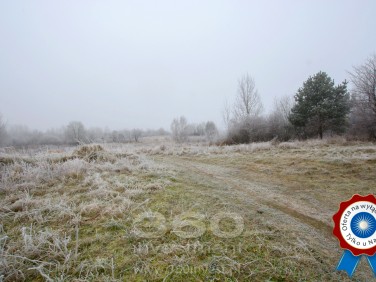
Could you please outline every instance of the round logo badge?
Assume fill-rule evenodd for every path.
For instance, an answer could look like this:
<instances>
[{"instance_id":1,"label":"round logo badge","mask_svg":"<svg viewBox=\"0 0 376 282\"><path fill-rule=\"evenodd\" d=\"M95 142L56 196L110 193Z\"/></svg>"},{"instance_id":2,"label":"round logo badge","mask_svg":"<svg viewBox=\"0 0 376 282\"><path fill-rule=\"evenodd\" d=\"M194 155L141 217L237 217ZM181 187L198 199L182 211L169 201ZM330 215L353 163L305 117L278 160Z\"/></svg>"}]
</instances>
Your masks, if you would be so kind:
<instances>
[{"instance_id":1,"label":"round logo badge","mask_svg":"<svg viewBox=\"0 0 376 282\"><path fill-rule=\"evenodd\" d=\"M341 248L348 250L355 256L365 255L372 256L376 253L376 197L370 194L366 196L354 195L350 200L341 203L338 212L333 216L334 226L333 234L338 238Z\"/></svg>"}]
</instances>

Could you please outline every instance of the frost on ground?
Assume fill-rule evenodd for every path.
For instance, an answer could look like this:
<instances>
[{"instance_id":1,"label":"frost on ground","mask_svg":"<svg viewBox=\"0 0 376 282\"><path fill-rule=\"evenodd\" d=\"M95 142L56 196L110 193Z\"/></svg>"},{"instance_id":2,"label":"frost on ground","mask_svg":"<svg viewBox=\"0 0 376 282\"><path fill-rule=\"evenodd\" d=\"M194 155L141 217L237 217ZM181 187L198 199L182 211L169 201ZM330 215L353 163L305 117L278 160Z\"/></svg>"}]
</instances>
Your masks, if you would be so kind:
<instances>
[{"instance_id":1,"label":"frost on ground","mask_svg":"<svg viewBox=\"0 0 376 282\"><path fill-rule=\"evenodd\" d=\"M69 281L72 276L78 279L89 279L96 276L111 277L111 260L98 262L95 258L80 259L81 245L88 244L86 236L80 236L81 229L91 225L101 224L109 218L113 222L124 220L131 209L140 205L137 198L140 194L149 195L165 188L169 183L167 176L173 175L173 171L167 171L163 166L156 164L148 157L128 151L112 150L99 145L81 146L74 150L53 150L3 151L0 155L0 275L4 281L31 280L39 275L48 281L63 280Z\"/></svg>"},{"instance_id":2,"label":"frost on ground","mask_svg":"<svg viewBox=\"0 0 376 282\"><path fill-rule=\"evenodd\" d=\"M1 149L0 155L0 281L252 281L330 281L347 280L346 274L333 271L341 253L337 242L331 235L331 216L336 210L340 201L346 200L354 193L366 194L373 193L376 179L376 146L371 143L348 143L344 140L275 143L269 142L230 146L209 146L197 143L177 144L163 141L132 144L87 145L74 148L40 148L27 150ZM222 238L215 235L234 229L234 222L226 219L215 223L221 228L214 232L213 221L221 213L235 214L245 229L234 238ZM154 215L155 221L146 223L144 231L162 230L163 236L155 238L140 238L137 227L139 215ZM190 231L190 224L199 219L200 224L195 227L205 232L194 238L185 238L178 235ZM372 275L364 262L354 276L359 280L369 279Z\"/></svg>"}]
</instances>

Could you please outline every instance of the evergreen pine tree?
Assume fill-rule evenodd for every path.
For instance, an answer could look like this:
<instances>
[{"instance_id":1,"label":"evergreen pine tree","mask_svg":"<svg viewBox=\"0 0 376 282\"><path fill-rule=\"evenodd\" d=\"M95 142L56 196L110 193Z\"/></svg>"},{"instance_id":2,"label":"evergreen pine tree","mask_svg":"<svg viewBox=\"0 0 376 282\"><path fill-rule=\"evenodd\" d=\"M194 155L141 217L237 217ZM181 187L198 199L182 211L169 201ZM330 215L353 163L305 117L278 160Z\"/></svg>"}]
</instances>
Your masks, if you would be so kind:
<instances>
[{"instance_id":1,"label":"evergreen pine tree","mask_svg":"<svg viewBox=\"0 0 376 282\"><path fill-rule=\"evenodd\" d=\"M349 94L347 90L347 83L345 80L342 84L335 86L334 81L324 72L319 72L303 83L303 87L300 88L295 96L295 104L292 109L289 119L301 137L309 137L318 136L322 139L324 131L330 130L337 133L341 133L345 130L347 123L347 117L350 111L349 100Z\"/></svg>"}]
</instances>

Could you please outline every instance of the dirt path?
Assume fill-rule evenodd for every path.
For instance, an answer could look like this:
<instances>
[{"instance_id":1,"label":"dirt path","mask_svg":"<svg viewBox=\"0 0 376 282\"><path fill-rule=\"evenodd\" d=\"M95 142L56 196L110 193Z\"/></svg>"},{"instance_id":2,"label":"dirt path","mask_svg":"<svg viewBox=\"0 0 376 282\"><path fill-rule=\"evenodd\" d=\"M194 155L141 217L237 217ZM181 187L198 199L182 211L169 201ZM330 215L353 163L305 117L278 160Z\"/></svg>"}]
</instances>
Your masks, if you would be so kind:
<instances>
[{"instance_id":1,"label":"dirt path","mask_svg":"<svg viewBox=\"0 0 376 282\"><path fill-rule=\"evenodd\" d=\"M332 237L332 227L330 224L331 218L320 218L322 211L318 209L317 205L307 205L307 203L299 199L299 195L293 196L289 193L284 193L285 189L265 183L261 183L252 179L242 170L211 164L206 164L188 157L163 156L163 158L158 158L159 161L181 171L187 180L194 180L200 183L205 183L210 182L216 185L218 194L226 194L231 201L232 196L241 199L249 206L260 211L266 211L274 217L269 219L274 221L277 226L280 225L290 224L298 232L304 231L310 233L305 235L320 241L322 245L326 250L336 248L337 241Z\"/></svg>"}]
</instances>

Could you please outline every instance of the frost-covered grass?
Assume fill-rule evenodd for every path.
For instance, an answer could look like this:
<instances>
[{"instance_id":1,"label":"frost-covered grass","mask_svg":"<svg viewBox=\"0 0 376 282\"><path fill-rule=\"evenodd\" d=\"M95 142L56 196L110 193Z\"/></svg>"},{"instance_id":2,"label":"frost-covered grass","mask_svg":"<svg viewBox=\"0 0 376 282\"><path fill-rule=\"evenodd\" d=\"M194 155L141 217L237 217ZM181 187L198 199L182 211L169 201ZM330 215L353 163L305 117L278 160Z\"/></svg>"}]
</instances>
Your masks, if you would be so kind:
<instances>
[{"instance_id":1,"label":"frost-covered grass","mask_svg":"<svg viewBox=\"0 0 376 282\"><path fill-rule=\"evenodd\" d=\"M209 146L203 143L175 144L164 138L148 140L137 144L107 144L84 146L76 148L38 148L30 150L0 149L0 281L221 281L331 281L346 280L346 274L333 272L341 253L336 241L331 234L331 218L341 201L346 200L354 193L366 194L373 193L376 179L376 146L371 143L349 143L342 139L287 142L281 143L269 142L230 146ZM244 221L244 232L233 238L220 238L212 232L212 219L221 212L236 214ZM195 238L181 238L175 229L177 217L185 215L188 222L199 215L206 232ZM144 231L152 231L164 225L163 236L156 238L141 238L137 232L137 216L156 213L163 215L153 222L144 222ZM372 277L366 264L360 265L355 278L361 280ZM221 231L231 230L235 227L232 221L222 220ZM182 231L193 231L183 224Z\"/></svg>"},{"instance_id":2,"label":"frost-covered grass","mask_svg":"<svg viewBox=\"0 0 376 282\"><path fill-rule=\"evenodd\" d=\"M139 195L147 196L164 189L169 183L168 176L173 175L173 171L167 171L160 165L155 163L148 157L125 150L113 150L97 145L91 145L75 149L53 150L4 151L0 153L0 209L1 229L0 276L4 281L33 280L42 277L48 281L71 281L73 277L84 280L97 279L111 280L115 272L110 256L104 265L98 265L99 256L92 256L92 249L82 247L93 239L91 234L85 234L82 230L95 229L110 220L127 220L131 209L138 206ZM97 233L95 239L104 244L103 234ZM93 272L92 267L97 265L97 270ZM102 270L108 266L109 270Z\"/></svg>"}]
</instances>

